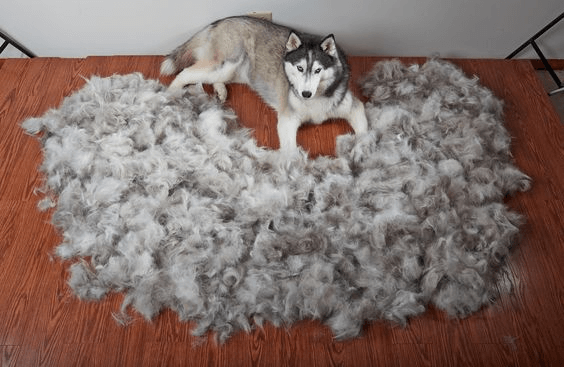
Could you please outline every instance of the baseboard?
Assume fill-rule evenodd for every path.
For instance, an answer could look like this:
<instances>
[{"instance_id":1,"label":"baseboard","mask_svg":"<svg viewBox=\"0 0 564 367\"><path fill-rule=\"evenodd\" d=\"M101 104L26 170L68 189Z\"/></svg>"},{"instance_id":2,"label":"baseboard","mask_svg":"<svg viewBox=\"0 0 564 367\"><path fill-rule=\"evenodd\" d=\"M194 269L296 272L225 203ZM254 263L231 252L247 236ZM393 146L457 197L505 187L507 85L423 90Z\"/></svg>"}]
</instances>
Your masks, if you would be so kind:
<instances>
[{"instance_id":1,"label":"baseboard","mask_svg":"<svg viewBox=\"0 0 564 367\"><path fill-rule=\"evenodd\" d=\"M564 59L549 59L548 61L551 66L554 70L563 70L564 68ZM535 69L545 69L544 65L540 59L531 59L530 61Z\"/></svg>"}]
</instances>

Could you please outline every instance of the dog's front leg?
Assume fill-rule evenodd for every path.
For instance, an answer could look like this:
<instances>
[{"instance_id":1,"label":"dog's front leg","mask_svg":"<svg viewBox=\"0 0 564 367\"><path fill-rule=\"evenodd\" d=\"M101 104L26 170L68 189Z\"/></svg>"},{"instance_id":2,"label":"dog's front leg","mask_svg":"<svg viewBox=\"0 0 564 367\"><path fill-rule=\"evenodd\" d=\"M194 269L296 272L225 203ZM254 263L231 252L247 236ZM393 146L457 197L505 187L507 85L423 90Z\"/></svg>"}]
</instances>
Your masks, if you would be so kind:
<instances>
[{"instance_id":1,"label":"dog's front leg","mask_svg":"<svg viewBox=\"0 0 564 367\"><path fill-rule=\"evenodd\" d=\"M284 114L278 114L277 130L280 144L280 150L289 152L297 150L297 145L296 138L298 129L302 122L295 116Z\"/></svg>"},{"instance_id":2,"label":"dog's front leg","mask_svg":"<svg viewBox=\"0 0 564 367\"><path fill-rule=\"evenodd\" d=\"M357 135L367 132L368 125L364 105L360 100L353 96L352 97L352 102L348 120L353 129Z\"/></svg>"}]
</instances>

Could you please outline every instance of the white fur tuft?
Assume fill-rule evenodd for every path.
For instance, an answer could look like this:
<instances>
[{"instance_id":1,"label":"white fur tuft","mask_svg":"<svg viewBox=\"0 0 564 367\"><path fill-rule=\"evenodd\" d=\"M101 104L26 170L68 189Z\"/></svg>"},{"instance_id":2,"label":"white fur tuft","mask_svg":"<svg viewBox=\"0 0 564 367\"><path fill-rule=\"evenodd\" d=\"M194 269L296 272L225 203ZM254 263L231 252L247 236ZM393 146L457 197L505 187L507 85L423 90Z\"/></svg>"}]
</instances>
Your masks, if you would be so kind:
<instances>
[{"instance_id":1,"label":"white fur tuft","mask_svg":"<svg viewBox=\"0 0 564 367\"><path fill-rule=\"evenodd\" d=\"M170 75L174 74L177 70L177 68L173 60L169 58L166 58L162 63L161 65L160 72L162 75Z\"/></svg>"}]
</instances>

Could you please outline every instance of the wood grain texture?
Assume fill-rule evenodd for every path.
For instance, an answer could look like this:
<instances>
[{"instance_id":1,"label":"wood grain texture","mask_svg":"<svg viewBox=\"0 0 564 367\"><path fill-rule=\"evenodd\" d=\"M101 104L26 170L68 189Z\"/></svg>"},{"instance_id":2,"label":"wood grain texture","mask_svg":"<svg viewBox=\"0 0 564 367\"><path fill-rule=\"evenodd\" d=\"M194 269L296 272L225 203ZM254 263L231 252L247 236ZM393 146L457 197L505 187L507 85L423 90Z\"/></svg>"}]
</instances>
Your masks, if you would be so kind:
<instances>
[{"instance_id":1,"label":"wood grain texture","mask_svg":"<svg viewBox=\"0 0 564 367\"><path fill-rule=\"evenodd\" d=\"M38 116L60 104L63 98L84 85L84 78L138 72L149 78L157 78L161 56L121 56L78 59L41 58L0 60L0 360L3 366L375 366L511 366L562 365L564 361L564 226L564 203L561 196L564 185L564 130L530 63L524 60L452 60L468 74L478 76L483 84L505 101L506 125L513 139L513 152L517 165L534 179L533 190L507 199L507 204L527 217L520 242L512 256L511 266L517 277L512 294L505 294L493 305L464 320L452 319L432 307L423 315L413 320L404 328L384 322L375 322L365 326L362 337L348 341L335 343L329 330L316 321L303 321L290 328L267 325L248 334L238 334L219 347L211 336L193 337L190 332L193 324L179 322L174 312L165 311L149 323L135 314L132 324L120 327L112 317L123 299L121 294L112 294L98 303L81 302L71 294L66 284L68 265L51 256L61 237L49 223L50 213L37 212L34 188L42 183L37 170L42 158L40 147L35 139L24 134L19 125L27 117ZM230 85L228 102L245 126L251 128L260 145L278 148L275 113L243 85ZM345 121L333 121L319 126L308 126L299 130L298 141L313 156L334 154L335 136L352 131ZM353 89L360 97L355 81L382 58L352 57ZM405 63L422 63L424 58L402 58ZM172 78L160 78L166 84Z\"/></svg>"}]
</instances>

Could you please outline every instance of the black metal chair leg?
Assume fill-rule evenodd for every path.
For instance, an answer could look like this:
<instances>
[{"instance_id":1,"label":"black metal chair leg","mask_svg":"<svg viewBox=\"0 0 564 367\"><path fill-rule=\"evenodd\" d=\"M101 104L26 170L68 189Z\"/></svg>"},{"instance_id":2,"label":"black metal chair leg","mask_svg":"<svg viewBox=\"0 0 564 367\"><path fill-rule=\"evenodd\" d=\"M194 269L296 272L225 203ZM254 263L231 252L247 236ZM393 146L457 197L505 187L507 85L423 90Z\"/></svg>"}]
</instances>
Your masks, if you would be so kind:
<instances>
[{"instance_id":1,"label":"black metal chair leg","mask_svg":"<svg viewBox=\"0 0 564 367\"><path fill-rule=\"evenodd\" d=\"M524 43L508 56L507 55L506 59L510 59L514 57L518 54L524 49L528 46L531 45L541 60L546 69L556 84L558 88L555 90L548 93L549 95L553 95L564 91L562 83L558 76L555 72L546 58L535 41L542 35L551 28L564 18L564 12L557 17L538 32L532 37Z\"/></svg>"},{"instance_id":2,"label":"black metal chair leg","mask_svg":"<svg viewBox=\"0 0 564 367\"><path fill-rule=\"evenodd\" d=\"M4 42L0 48L0 54L4 51L6 47L10 44L30 58L36 57L36 55L24 46L12 38L8 35L0 31L0 36L4 41Z\"/></svg>"}]
</instances>

